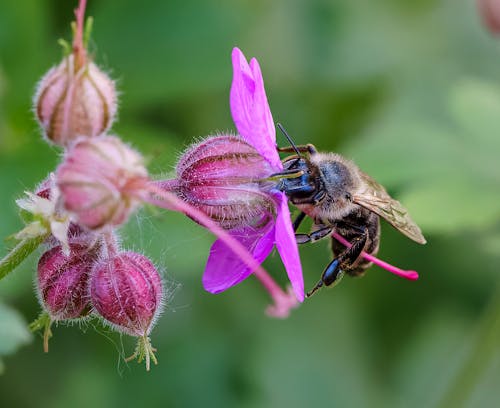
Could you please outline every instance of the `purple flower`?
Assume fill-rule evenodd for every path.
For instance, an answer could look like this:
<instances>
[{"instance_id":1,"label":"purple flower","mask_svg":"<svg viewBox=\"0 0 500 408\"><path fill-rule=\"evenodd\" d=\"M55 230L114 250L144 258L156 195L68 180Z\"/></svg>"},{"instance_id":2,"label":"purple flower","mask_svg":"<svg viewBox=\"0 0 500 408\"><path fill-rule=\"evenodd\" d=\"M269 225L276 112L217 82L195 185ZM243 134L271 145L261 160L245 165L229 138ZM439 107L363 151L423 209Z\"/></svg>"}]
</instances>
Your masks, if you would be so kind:
<instances>
[{"instance_id":1,"label":"purple flower","mask_svg":"<svg viewBox=\"0 0 500 408\"><path fill-rule=\"evenodd\" d=\"M233 79L230 95L230 104L232 116L240 136L268 162L271 173L279 172L283 169L281 161L276 149L276 138L274 122L268 104L261 72L258 62L254 57L248 65L246 58L238 48L234 48L232 53ZM299 255L286 198L283 192L269 190L268 192L273 207L271 211L273 216L260 223L242 226L229 230L230 234L250 251L258 262L262 262L276 246L284 264L294 292L297 299L302 302L304 298L303 278ZM204 288L211 293L219 293L239 283L251 274L252 270L219 239L212 246L203 279Z\"/></svg>"}]
</instances>

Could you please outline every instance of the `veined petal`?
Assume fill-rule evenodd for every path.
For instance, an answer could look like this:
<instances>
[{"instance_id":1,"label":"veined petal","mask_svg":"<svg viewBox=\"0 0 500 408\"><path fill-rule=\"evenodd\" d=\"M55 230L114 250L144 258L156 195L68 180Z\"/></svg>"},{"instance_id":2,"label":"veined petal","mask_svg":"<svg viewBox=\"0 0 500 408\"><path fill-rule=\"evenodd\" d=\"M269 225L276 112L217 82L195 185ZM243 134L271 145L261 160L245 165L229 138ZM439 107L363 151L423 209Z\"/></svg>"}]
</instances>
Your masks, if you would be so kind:
<instances>
[{"instance_id":1,"label":"veined petal","mask_svg":"<svg viewBox=\"0 0 500 408\"><path fill-rule=\"evenodd\" d=\"M276 149L276 139L275 128L271 112L268 103L264 87L264 84L260 67L256 59L252 59L249 66L244 55L239 49L235 47L232 52L233 74L233 80L230 95L230 105L232 116L239 134L261 154L275 169L282 170L282 165Z\"/></svg>"},{"instance_id":2,"label":"veined petal","mask_svg":"<svg viewBox=\"0 0 500 408\"><path fill-rule=\"evenodd\" d=\"M248 277L253 271L219 239L212 245L204 274L202 280L205 290L212 293L219 293L239 283ZM270 222L262 229L258 229L249 226L236 230L230 231L231 235L248 249L255 259L260 263L268 256L274 245L274 240L275 232L274 223Z\"/></svg>"},{"instance_id":3,"label":"veined petal","mask_svg":"<svg viewBox=\"0 0 500 408\"><path fill-rule=\"evenodd\" d=\"M303 276L299 254L294 232L290 217L290 213L285 195L282 192L276 195L280 202L276 222L276 233L275 235L276 245L285 267L293 289L299 301L303 303L304 297L304 285Z\"/></svg>"}]
</instances>

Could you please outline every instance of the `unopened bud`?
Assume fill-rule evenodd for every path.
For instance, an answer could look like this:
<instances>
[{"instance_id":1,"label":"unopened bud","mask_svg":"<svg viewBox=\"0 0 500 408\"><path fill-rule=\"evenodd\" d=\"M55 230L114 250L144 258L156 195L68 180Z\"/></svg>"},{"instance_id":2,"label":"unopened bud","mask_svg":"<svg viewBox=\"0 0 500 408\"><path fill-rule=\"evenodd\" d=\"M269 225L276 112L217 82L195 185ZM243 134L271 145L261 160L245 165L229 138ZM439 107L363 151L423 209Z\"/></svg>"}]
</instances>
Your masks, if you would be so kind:
<instances>
[{"instance_id":1,"label":"unopened bud","mask_svg":"<svg viewBox=\"0 0 500 408\"><path fill-rule=\"evenodd\" d=\"M60 190L65 209L74 214L78 223L90 229L97 229L107 225L115 226L124 223L140 202L136 195L144 186L148 179L148 174L140 154L129 147L116 137L108 136L91 139L84 139L79 141L68 150L63 162L56 171L56 184Z\"/></svg>"},{"instance_id":2,"label":"unopened bud","mask_svg":"<svg viewBox=\"0 0 500 408\"><path fill-rule=\"evenodd\" d=\"M130 335L138 337L148 335L152 328L155 318L161 310L162 296L162 283L158 272L150 260L141 254L130 252L124 252L102 262L93 270L90 286L91 301L96 311L117 329Z\"/></svg>"},{"instance_id":3,"label":"unopened bud","mask_svg":"<svg viewBox=\"0 0 500 408\"><path fill-rule=\"evenodd\" d=\"M71 243L69 256L64 255L61 244L46 251L39 260L36 285L39 298L43 311L39 317L30 326L32 330L44 329L44 351L48 352L48 341L51 336L51 324L55 321L63 321L77 319L87 316L91 310L90 299L88 293L88 285L90 273L99 258L101 245L88 246L83 244Z\"/></svg>"},{"instance_id":4,"label":"unopened bud","mask_svg":"<svg viewBox=\"0 0 500 408\"><path fill-rule=\"evenodd\" d=\"M96 246L90 248L84 245L70 243L70 256L63 255L61 246L57 246L46 251L42 256L38 264L38 275L37 284L40 300L53 321L81 318L89 313L88 281L90 272L98 258L100 252Z\"/></svg>"},{"instance_id":5,"label":"unopened bud","mask_svg":"<svg viewBox=\"0 0 500 408\"><path fill-rule=\"evenodd\" d=\"M208 138L190 147L183 155L177 165L177 176L174 190L182 199L202 211L220 224L223 228L230 229L241 227L260 221L264 215L274 212L275 204L269 192L269 184L262 180L273 173L268 162L250 145L238 136L222 135ZM163 186L159 181L158 186Z\"/></svg>"},{"instance_id":6,"label":"unopened bud","mask_svg":"<svg viewBox=\"0 0 500 408\"><path fill-rule=\"evenodd\" d=\"M81 67L75 66L74 54L71 54L63 59L61 63L47 72L40 82L34 98L34 107L37 118L47 138L55 144L66 147L78 137L94 137L105 133L110 127L114 119L117 107L117 100L114 82L92 62L85 62Z\"/></svg>"},{"instance_id":7,"label":"unopened bud","mask_svg":"<svg viewBox=\"0 0 500 408\"><path fill-rule=\"evenodd\" d=\"M101 316L113 327L117 330L138 338L138 344L135 353L127 360L138 357L139 361L146 359L146 367L149 371L150 359L156 363L155 350L150 344L149 335L157 317L161 311L162 301L162 282L157 270L148 258L140 254L129 252L123 252L102 262L93 271L90 283L90 291L91 301L97 313Z\"/></svg>"},{"instance_id":8,"label":"unopened bud","mask_svg":"<svg viewBox=\"0 0 500 408\"><path fill-rule=\"evenodd\" d=\"M500 0L477 0L477 5L479 13L483 21L484 26L493 34L500 35Z\"/></svg>"}]
</instances>

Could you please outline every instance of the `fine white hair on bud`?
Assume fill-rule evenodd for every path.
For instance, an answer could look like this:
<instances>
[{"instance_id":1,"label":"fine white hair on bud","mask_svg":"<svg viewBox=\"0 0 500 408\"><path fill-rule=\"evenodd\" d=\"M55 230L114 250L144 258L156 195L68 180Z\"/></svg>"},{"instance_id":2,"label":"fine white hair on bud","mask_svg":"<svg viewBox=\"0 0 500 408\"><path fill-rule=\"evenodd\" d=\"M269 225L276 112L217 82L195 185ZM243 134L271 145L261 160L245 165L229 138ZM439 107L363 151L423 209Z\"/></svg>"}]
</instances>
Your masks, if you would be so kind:
<instances>
[{"instance_id":1,"label":"fine white hair on bud","mask_svg":"<svg viewBox=\"0 0 500 408\"><path fill-rule=\"evenodd\" d=\"M147 171L144 165L142 156L115 136L106 136L90 139L83 139L79 140L67 150L63 161L56 171L56 183L60 191L63 204L67 211L73 214L77 223L89 229L98 229L108 226L117 226L126 222L129 216L140 203L140 193L145 187L149 179Z\"/></svg>"},{"instance_id":2,"label":"fine white hair on bud","mask_svg":"<svg viewBox=\"0 0 500 408\"><path fill-rule=\"evenodd\" d=\"M147 370L149 370L151 359L156 365L157 361L154 352L157 350L152 347L149 336L157 318L161 312L163 304L163 287L161 277L152 262L146 256L133 252L121 252L103 260L95 266L92 272L90 282L90 299L96 313L107 323L118 331L138 338L136 350L126 361L136 358L140 361L145 360Z\"/></svg>"},{"instance_id":3,"label":"fine white hair on bud","mask_svg":"<svg viewBox=\"0 0 500 408\"><path fill-rule=\"evenodd\" d=\"M110 127L114 119L117 108L117 97L114 82L91 61L87 61L82 65L76 64L74 55L72 54L63 59L59 65L49 70L40 81L34 99L34 111L47 139L57 145L66 147L79 137L94 137L105 133Z\"/></svg>"}]
</instances>

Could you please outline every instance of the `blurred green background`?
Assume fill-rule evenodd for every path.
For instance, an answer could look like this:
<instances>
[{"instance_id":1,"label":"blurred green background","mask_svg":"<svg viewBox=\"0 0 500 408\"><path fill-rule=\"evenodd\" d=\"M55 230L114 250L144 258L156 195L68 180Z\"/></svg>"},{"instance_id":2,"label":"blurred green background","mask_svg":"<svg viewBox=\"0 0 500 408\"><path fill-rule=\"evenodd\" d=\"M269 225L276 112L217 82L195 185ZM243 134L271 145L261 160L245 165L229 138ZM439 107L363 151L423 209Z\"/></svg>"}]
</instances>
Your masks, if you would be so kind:
<instances>
[{"instance_id":1,"label":"blurred green background","mask_svg":"<svg viewBox=\"0 0 500 408\"><path fill-rule=\"evenodd\" d=\"M177 214L142 211L123 229L123 247L141 250L161 265L169 290L175 292L152 335L160 363L148 373L135 363L125 364L119 356L132 352L135 341L110 332L94 322L84 327L55 327L50 353L44 355L39 335L29 336L23 325L37 316L39 307L32 288L37 256L33 256L0 284L0 351L3 373L0 377L0 407L88 407L151 406L174 407L283 407L322 406L345 407L497 407L500 400L500 71L500 44L482 25L473 0L387 0L167 1L90 1L87 13L95 18L92 48L97 62L117 80L121 95L119 120L112 130L146 154L152 174L170 173L180 152L196 137L234 129L227 101L232 74L230 52L235 45L260 61L274 120L282 122L298 143L315 143L319 149L337 151L351 158L403 202L425 233L429 243L423 248L384 224L380 257L402 267L419 271L421 278L415 282L404 281L374 266L363 279L345 279L339 287L319 292L283 321L268 318L262 313L270 300L254 278L215 297L203 291L200 278L213 236ZM62 57L57 38L69 38L69 24L76 1L40 0L1 0L0 7L0 237L6 237L21 228L14 201L54 169L61 151L42 142L29 105L38 79ZM301 247L307 289L314 285L330 257L327 242ZM283 285L287 282L278 256L274 255L264 265ZM7 243L0 248L0 255L7 253Z\"/></svg>"}]
</instances>

